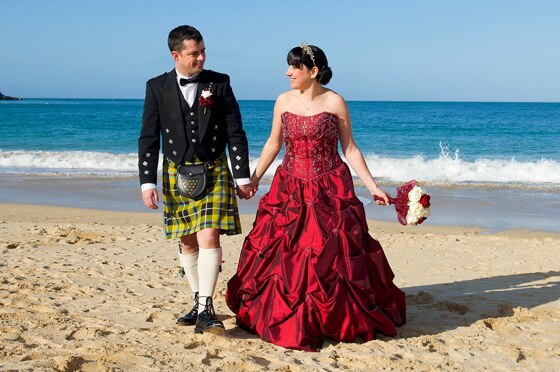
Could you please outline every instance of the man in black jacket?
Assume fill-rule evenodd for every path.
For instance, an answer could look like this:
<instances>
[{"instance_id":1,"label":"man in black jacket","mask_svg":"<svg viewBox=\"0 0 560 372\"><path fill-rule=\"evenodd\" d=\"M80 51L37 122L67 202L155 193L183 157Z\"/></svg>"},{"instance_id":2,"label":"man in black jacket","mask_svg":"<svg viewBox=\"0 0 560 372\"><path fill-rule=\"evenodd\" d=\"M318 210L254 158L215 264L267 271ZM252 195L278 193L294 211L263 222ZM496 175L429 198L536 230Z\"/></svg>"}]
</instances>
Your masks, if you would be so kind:
<instances>
[{"instance_id":1,"label":"man in black jacket","mask_svg":"<svg viewBox=\"0 0 560 372\"><path fill-rule=\"evenodd\" d=\"M168 39L168 45L175 63L175 69L147 81L141 132L139 140L139 175L142 191L142 199L147 208L156 209L159 199L156 187L160 148L160 138L162 142L162 192L164 204L164 230L167 238L180 238L179 259L193 293L195 303L193 308L176 321L182 325L195 325L195 332L223 333L223 323L218 320L213 310L212 299L222 261L221 234L233 235L241 233L235 190L240 198L251 198L256 191L250 179L247 137L242 126L241 114L227 75L203 69L206 58L204 41L199 31L192 27L184 25L171 30ZM201 198L191 199L177 193L176 186L177 168L181 165L208 163L208 186ZM231 171L226 156L226 145L229 152ZM235 188L233 178L237 184Z\"/></svg>"}]
</instances>

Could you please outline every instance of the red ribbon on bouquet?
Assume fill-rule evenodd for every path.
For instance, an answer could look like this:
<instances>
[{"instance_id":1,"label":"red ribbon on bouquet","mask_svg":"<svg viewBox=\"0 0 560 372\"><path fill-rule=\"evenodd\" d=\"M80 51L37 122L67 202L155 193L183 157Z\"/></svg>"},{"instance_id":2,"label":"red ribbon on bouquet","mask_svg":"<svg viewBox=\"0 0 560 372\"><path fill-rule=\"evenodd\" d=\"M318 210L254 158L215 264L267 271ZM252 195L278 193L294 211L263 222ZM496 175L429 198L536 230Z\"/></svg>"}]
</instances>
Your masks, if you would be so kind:
<instances>
[{"instance_id":1,"label":"red ribbon on bouquet","mask_svg":"<svg viewBox=\"0 0 560 372\"><path fill-rule=\"evenodd\" d=\"M417 181L411 180L397 188L397 194L395 198L389 197L390 203L394 204L398 221L403 225L415 225L423 223L426 220L430 213L430 195L421 189ZM374 196L374 200L384 200L377 196Z\"/></svg>"}]
</instances>

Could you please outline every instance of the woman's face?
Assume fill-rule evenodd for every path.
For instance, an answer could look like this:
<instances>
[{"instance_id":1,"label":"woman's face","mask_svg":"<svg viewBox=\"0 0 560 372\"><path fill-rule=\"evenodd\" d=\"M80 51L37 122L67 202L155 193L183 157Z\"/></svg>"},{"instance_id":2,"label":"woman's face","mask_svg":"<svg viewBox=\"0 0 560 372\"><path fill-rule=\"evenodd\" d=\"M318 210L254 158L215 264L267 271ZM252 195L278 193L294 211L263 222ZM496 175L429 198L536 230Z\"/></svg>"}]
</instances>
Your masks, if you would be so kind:
<instances>
[{"instance_id":1,"label":"woman's face","mask_svg":"<svg viewBox=\"0 0 560 372\"><path fill-rule=\"evenodd\" d=\"M303 64L302 63L300 68L290 65L285 75L289 77L290 81L291 88L295 89L299 89L301 90L306 89L310 86L313 81L312 75L312 71L308 67Z\"/></svg>"}]
</instances>

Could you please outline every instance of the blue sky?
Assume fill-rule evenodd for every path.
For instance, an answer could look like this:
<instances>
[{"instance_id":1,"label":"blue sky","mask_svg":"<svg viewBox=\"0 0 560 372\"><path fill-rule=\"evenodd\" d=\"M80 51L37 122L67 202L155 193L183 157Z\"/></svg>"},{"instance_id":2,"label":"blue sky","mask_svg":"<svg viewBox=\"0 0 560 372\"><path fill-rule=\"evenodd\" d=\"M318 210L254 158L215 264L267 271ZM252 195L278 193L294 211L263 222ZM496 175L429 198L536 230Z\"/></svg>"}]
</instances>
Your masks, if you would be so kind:
<instances>
[{"instance_id":1,"label":"blue sky","mask_svg":"<svg viewBox=\"0 0 560 372\"><path fill-rule=\"evenodd\" d=\"M239 1L67 0L3 0L0 9L0 92L12 96L51 98L143 98L146 79L174 68L166 43L168 32L177 25L189 24L198 28L204 36L207 49L207 68L229 74L238 99L275 99L280 92L288 89L285 56L290 49L303 41L320 46L327 54L334 76L329 86L349 100L505 101L535 101L560 102L560 0L387 1L367 0L329 1Z\"/></svg>"}]
</instances>

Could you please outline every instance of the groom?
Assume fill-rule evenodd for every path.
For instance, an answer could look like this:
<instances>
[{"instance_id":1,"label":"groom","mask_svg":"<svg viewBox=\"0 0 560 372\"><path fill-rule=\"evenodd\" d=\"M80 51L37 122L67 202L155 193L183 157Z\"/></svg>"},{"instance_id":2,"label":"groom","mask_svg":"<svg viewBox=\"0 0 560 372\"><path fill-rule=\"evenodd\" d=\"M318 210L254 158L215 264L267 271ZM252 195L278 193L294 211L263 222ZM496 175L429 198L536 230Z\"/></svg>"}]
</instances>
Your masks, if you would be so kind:
<instances>
[{"instance_id":1,"label":"groom","mask_svg":"<svg viewBox=\"0 0 560 372\"><path fill-rule=\"evenodd\" d=\"M179 259L193 293L194 307L176 321L181 325L195 325L195 333L222 333L224 329L223 323L217 319L213 306L212 299L222 262L221 234L233 235L241 233L235 190L240 198L251 198L256 190L250 180L247 138L242 127L241 114L227 75L203 69L206 58L204 41L199 31L190 26L182 25L169 32L168 45L175 64L175 69L147 81L139 145L139 173L143 202L148 208L157 209L159 200L156 184L161 137L163 160L162 192L164 203L164 230L167 238L180 238ZM196 199L189 199L179 194L175 187L177 167L182 164L198 164L209 161L209 182L204 195ZM226 144L232 168L230 172L226 154ZM235 189L231 173L237 184Z\"/></svg>"}]
</instances>

